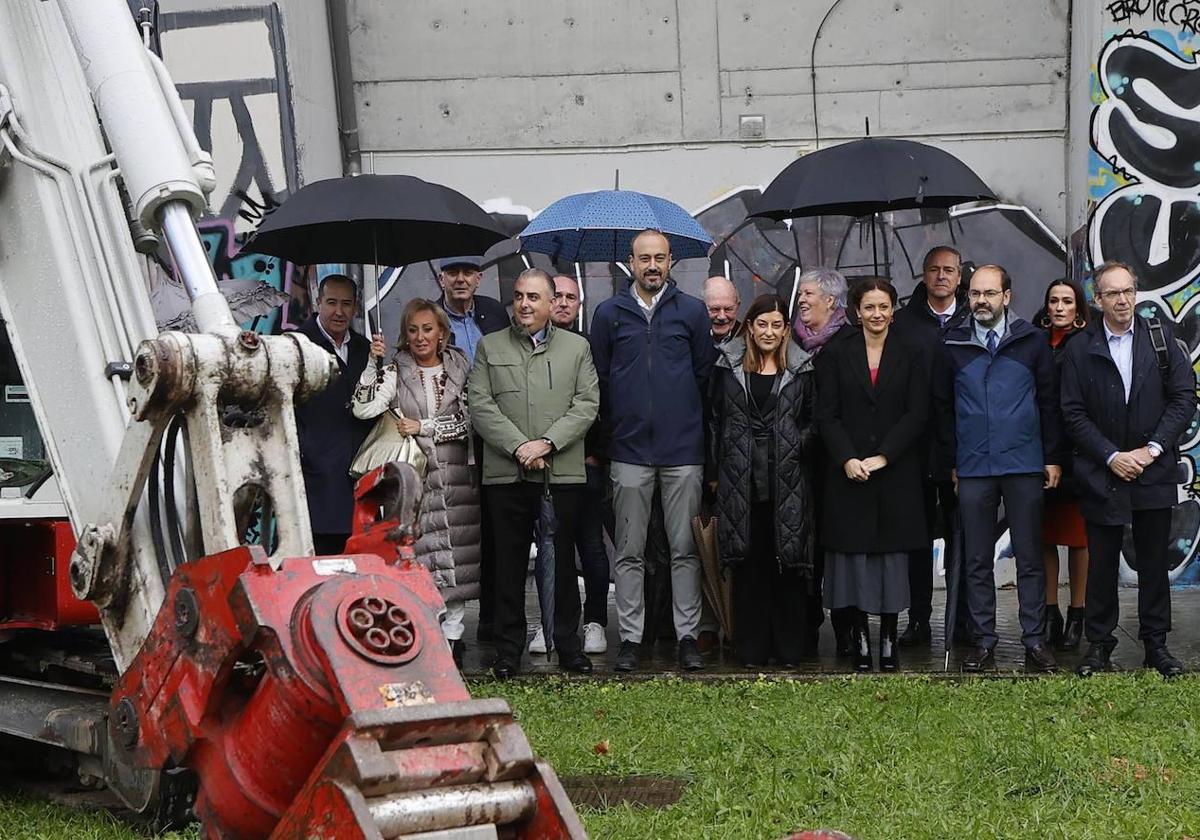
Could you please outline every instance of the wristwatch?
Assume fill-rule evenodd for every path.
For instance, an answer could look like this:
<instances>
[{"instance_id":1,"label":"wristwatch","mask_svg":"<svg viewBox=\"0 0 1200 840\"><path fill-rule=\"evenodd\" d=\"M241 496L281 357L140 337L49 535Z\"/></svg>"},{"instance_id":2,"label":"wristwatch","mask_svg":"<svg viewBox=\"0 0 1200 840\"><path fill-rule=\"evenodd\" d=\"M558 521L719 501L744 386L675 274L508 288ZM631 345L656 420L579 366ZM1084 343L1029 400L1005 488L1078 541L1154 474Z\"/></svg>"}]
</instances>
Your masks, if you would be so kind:
<instances>
[{"instance_id":1,"label":"wristwatch","mask_svg":"<svg viewBox=\"0 0 1200 840\"><path fill-rule=\"evenodd\" d=\"M1152 458L1157 459L1161 455L1163 450L1155 443L1148 443L1147 448L1148 452L1151 454Z\"/></svg>"},{"instance_id":2,"label":"wristwatch","mask_svg":"<svg viewBox=\"0 0 1200 840\"><path fill-rule=\"evenodd\" d=\"M550 438L546 437L542 437L541 440L545 442L549 446L551 451L555 451L556 447L554 443Z\"/></svg>"}]
</instances>

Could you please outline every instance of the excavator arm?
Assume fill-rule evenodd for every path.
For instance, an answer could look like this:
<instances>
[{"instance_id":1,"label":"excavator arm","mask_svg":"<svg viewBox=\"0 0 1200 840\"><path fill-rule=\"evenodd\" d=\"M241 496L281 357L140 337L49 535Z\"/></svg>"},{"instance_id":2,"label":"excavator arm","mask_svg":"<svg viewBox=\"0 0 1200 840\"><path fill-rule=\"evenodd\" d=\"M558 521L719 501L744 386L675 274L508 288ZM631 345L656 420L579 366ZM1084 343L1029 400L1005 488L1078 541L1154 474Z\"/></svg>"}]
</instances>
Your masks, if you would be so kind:
<instances>
[{"instance_id":1,"label":"excavator arm","mask_svg":"<svg viewBox=\"0 0 1200 840\"><path fill-rule=\"evenodd\" d=\"M344 557L314 558L292 405L325 387L338 370L334 358L300 335L263 336L237 328L194 226L215 180L161 61L143 45L123 0L14 0L0 5L0 308L78 544L68 568L72 591L96 606L118 676L96 746L114 788L134 807L146 807L152 774L187 767L199 781L195 810L210 837L579 837L584 831L551 770L536 760L504 702L470 700L437 622L444 606L429 574L411 555L420 485L412 471L395 464L360 481L355 533ZM146 268L134 245L165 243L199 331L159 333L151 316ZM241 544L251 506L275 524L265 549ZM163 473L162 452L178 452ZM181 491L161 498L161 483Z\"/></svg>"}]
</instances>

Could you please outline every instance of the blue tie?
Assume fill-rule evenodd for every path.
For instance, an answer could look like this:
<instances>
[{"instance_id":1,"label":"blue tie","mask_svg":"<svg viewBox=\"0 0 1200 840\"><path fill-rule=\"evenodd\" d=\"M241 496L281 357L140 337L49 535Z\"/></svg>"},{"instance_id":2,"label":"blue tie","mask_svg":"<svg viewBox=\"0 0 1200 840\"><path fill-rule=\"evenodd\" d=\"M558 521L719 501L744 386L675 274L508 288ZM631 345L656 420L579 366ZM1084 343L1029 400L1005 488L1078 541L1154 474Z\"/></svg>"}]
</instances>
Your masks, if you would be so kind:
<instances>
[{"instance_id":1,"label":"blue tie","mask_svg":"<svg viewBox=\"0 0 1200 840\"><path fill-rule=\"evenodd\" d=\"M989 353L994 356L997 348L997 338L995 330L988 330L986 336L986 344Z\"/></svg>"}]
</instances>

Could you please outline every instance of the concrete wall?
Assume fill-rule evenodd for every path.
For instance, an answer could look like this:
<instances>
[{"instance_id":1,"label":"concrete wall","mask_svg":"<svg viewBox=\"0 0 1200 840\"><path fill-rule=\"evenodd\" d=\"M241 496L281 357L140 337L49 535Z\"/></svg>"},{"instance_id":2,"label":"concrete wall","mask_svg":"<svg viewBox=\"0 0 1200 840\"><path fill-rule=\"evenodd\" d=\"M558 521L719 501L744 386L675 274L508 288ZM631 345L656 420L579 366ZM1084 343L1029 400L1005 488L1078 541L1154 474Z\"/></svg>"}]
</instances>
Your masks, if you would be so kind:
<instances>
[{"instance_id":1,"label":"concrete wall","mask_svg":"<svg viewBox=\"0 0 1200 840\"><path fill-rule=\"evenodd\" d=\"M509 0L478 2L359 0L351 4L351 50L365 171L411 173L453 185L479 200L503 197L535 209L568 192L611 187L618 168L623 187L660 193L693 210L743 184L765 184L794 157L821 145L862 136L868 117L872 134L916 138L942 145L966 161L1006 200L1027 205L1061 236L1066 231L1065 160L1068 0L1015 0L1002 4L972 0L693 0L619 0L605 3L571 0L546 4Z\"/></svg>"}]
</instances>

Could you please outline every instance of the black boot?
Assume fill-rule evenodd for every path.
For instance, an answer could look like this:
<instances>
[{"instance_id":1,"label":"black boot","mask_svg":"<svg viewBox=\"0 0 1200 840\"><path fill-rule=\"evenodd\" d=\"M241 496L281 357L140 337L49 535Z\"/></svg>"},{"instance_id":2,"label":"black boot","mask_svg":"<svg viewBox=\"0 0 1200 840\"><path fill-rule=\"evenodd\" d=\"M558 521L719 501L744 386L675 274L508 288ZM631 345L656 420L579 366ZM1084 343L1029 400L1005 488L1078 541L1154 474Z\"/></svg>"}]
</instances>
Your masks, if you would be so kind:
<instances>
[{"instance_id":1,"label":"black boot","mask_svg":"<svg viewBox=\"0 0 1200 840\"><path fill-rule=\"evenodd\" d=\"M835 636L835 653L838 658L850 658L854 653L855 648L854 637L854 608L830 609L830 618Z\"/></svg>"},{"instance_id":2,"label":"black boot","mask_svg":"<svg viewBox=\"0 0 1200 840\"><path fill-rule=\"evenodd\" d=\"M1053 648L1060 649L1063 642L1064 626L1063 616L1057 603L1045 605L1045 631L1047 643Z\"/></svg>"},{"instance_id":3,"label":"black boot","mask_svg":"<svg viewBox=\"0 0 1200 840\"><path fill-rule=\"evenodd\" d=\"M868 619L867 614L858 610L854 626L853 635L853 664L856 671L863 672L870 672L873 667Z\"/></svg>"},{"instance_id":4,"label":"black boot","mask_svg":"<svg viewBox=\"0 0 1200 840\"><path fill-rule=\"evenodd\" d=\"M1059 642L1057 646L1059 650L1068 651L1074 651L1078 649L1083 635L1085 615L1085 607L1069 607L1065 624Z\"/></svg>"},{"instance_id":5,"label":"black boot","mask_svg":"<svg viewBox=\"0 0 1200 840\"><path fill-rule=\"evenodd\" d=\"M879 643L879 666L881 671L888 672L896 672L899 666L897 630L898 618L897 613L886 613L881 615L881 623Z\"/></svg>"}]
</instances>

